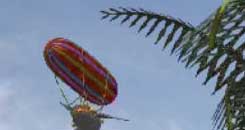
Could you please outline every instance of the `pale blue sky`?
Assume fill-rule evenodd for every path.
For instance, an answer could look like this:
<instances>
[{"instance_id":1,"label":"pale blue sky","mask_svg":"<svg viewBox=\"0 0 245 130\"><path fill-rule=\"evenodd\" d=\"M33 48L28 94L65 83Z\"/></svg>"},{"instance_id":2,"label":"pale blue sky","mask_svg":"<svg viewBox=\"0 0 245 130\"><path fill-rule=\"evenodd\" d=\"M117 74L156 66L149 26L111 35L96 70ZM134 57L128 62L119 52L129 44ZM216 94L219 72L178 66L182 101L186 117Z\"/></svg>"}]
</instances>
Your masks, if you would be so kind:
<instances>
[{"instance_id":1,"label":"pale blue sky","mask_svg":"<svg viewBox=\"0 0 245 130\"><path fill-rule=\"evenodd\" d=\"M61 97L56 85L53 75L46 65L43 59L42 53L44 45L48 40L57 37L63 37L68 38L81 46L98 59L113 73L117 80L119 85L119 94L115 102L105 108L105 112L118 116L129 118L131 122L122 122L113 120L109 120L105 122L101 130L206 130L211 129L211 117L219 100L219 93L215 96L210 96L213 89L214 81L212 81L205 87L201 85L204 78L204 74L197 78L194 77L196 70L185 70L183 64L178 64L175 56L169 56L169 51L161 52L161 47L153 45L155 38L152 34L151 38L145 39L143 34L137 34L135 29L128 29L127 25L119 25L118 22L110 23L107 21L100 21L101 14L98 11L112 7L127 7L144 8L153 11L179 17L186 21L196 25L200 22L216 9L222 0L125 0L121 1L117 0L98 1L92 0L0 0L0 59L1 63L0 72L0 130L71 130L71 119L69 113L62 108L59 104ZM70 96L75 96L73 92L67 89Z\"/></svg>"}]
</instances>

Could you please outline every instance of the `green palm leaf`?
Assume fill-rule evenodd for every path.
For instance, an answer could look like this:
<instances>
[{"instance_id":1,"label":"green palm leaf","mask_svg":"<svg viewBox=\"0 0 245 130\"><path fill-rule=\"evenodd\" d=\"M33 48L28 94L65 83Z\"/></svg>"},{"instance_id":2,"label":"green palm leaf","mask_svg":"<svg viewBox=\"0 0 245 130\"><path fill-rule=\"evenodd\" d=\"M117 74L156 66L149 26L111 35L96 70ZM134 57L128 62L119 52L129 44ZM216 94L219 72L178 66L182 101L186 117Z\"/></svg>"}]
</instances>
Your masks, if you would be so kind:
<instances>
[{"instance_id":1,"label":"green palm leaf","mask_svg":"<svg viewBox=\"0 0 245 130\"><path fill-rule=\"evenodd\" d=\"M166 48L171 41L172 41L178 30L181 30L181 33L174 44L172 51L173 53L179 46L180 48L180 44L184 38L183 37L187 34L194 29L194 27L188 23L183 22L182 20L173 18L173 17L155 13L153 12L147 11L143 9L135 10L137 9L131 9L121 8L117 9L111 8L107 11L101 11L102 15L103 13L102 19L110 18L111 21L121 18L121 24L125 23L126 22L130 22L129 28L130 27L137 25L140 21L144 22L139 26L138 32L140 32L145 29L148 25L150 27L149 28L146 34L146 38L147 37L152 34L161 23L165 23L164 24L162 28L158 34L155 44L158 44L165 35L167 38L162 48ZM166 32L169 27L170 29L172 24L174 26L173 27L172 31L168 34ZM153 24L149 23L153 21ZM129 20L132 19L131 21Z\"/></svg>"},{"instance_id":2,"label":"green palm leaf","mask_svg":"<svg viewBox=\"0 0 245 130\"><path fill-rule=\"evenodd\" d=\"M218 106L213 118L215 129L222 129L226 128L229 130L241 130L245 129L245 44L244 40L245 36L245 4L244 0L233 0L226 5L224 10L221 6L217 11L213 13L197 27L194 27L187 23L175 18L165 15L155 13L141 9L141 10L120 8L118 9L110 9L106 11L102 11L103 19L107 18L111 18L111 21L124 17L121 21L124 23L133 19L130 23L130 27L135 26L142 19L143 23L139 25L139 32L149 26L148 34L147 32L146 36L152 34L157 28L161 28L157 35L157 39L155 44L159 43L163 37L167 37L162 48L166 48L173 41L172 53L176 53L178 55L178 59L185 63L188 68L195 66L198 68L196 75L197 76L204 71L207 70L207 75L203 84L207 84L211 79L216 78L216 84L214 88L214 93L222 88L226 88L226 93ZM171 24L172 26L171 31L167 35L167 28L168 30ZM179 37L173 37L177 34L178 30L181 30ZM165 22L163 27L159 26L160 22ZM217 15L220 9L222 14L218 16ZM153 24L149 24L149 22L154 20Z\"/></svg>"}]
</instances>

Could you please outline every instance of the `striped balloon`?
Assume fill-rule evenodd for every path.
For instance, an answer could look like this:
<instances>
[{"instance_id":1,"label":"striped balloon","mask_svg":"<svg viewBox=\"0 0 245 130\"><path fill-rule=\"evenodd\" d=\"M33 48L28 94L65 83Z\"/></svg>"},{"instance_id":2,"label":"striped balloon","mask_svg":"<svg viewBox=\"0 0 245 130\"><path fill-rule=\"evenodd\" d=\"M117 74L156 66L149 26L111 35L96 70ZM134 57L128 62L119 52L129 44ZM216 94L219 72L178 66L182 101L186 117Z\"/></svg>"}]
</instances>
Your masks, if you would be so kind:
<instances>
[{"instance_id":1,"label":"striped balloon","mask_svg":"<svg viewBox=\"0 0 245 130\"><path fill-rule=\"evenodd\" d=\"M44 52L44 57L46 62L49 67L55 74L57 76L69 86L76 92L87 100L95 104L100 105L107 105L113 102L117 95L117 83L115 79L107 69L101 65L98 61L82 48L77 45L71 41L63 38L56 38L51 40L46 44Z\"/></svg>"}]
</instances>

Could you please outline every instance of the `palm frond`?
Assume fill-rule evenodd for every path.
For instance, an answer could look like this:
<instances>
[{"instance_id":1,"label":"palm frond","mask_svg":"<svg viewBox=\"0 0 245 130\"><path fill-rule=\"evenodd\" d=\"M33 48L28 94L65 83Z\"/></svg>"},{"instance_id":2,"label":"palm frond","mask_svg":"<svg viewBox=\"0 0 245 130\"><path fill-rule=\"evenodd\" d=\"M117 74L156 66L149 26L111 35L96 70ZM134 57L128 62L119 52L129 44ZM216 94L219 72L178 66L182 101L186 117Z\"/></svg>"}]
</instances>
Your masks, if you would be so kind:
<instances>
[{"instance_id":1,"label":"palm frond","mask_svg":"<svg viewBox=\"0 0 245 130\"><path fill-rule=\"evenodd\" d=\"M241 10L233 6L229 6L224 15L221 22L221 26L219 30L216 35L216 39L217 39L215 48L208 48L208 39L207 35L211 33L212 26L212 22L214 18L213 14L204 22L195 29L198 30L205 35L201 36L197 36L201 34L195 34L197 41L194 41L190 39L189 43L184 44L183 48L187 47L190 53L185 53L185 60L189 62L187 62L188 67L191 63L191 66L199 64L197 75L198 75L202 72L207 69L208 71L207 77L204 83L205 84L212 78L217 76L217 80L215 88L215 92L224 86L228 85L228 82L234 81L237 77L245 71L244 64L245 64L244 60L244 56L245 45L243 37L245 33L245 9ZM226 75L228 70L233 63L234 65L234 70L230 72L230 75ZM198 54L199 50L201 52Z\"/></svg>"},{"instance_id":2,"label":"palm frond","mask_svg":"<svg viewBox=\"0 0 245 130\"><path fill-rule=\"evenodd\" d=\"M243 0L232 0L232 3L233 5L238 7L239 8L245 8L245 1Z\"/></svg>"},{"instance_id":3,"label":"palm frond","mask_svg":"<svg viewBox=\"0 0 245 130\"><path fill-rule=\"evenodd\" d=\"M217 130L222 130L226 127L230 129L227 130L244 130L245 116L245 97L244 92L245 94L245 87L244 89L245 83L245 78L244 76L241 80L232 84L231 84L230 88L226 90L225 96L218 106L215 113L213 117L214 128L219 129Z\"/></svg>"},{"instance_id":4,"label":"palm frond","mask_svg":"<svg viewBox=\"0 0 245 130\"><path fill-rule=\"evenodd\" d=\"M225 86L227 87L225 95L226 100L222 100L216 111L214 115L214 120L216 129L220 129L221 130L225 128L225 126L229 130L243 130L245 127L245 97L243 96L245 92L245 43L244 39L245 33L245 8L240 8L243 7L236 2L241 2L244 6L244 2L236 0L230 3L227 8L221 21L220 28L216 35L217 43L217 48L221 48L215 53L221 56L226 56L223 61L218 67L216 64L216 69L209 69L209 73L214 73L214 75L218 75L215 91L216 91ZM211 30L210 26L203 30ZM231 71L228 75L227 71ZM208 31L204 32L207 33L211 33ZM209 22L212 22L212 18ZM229 67L232 66L232 68Z\"/></svg>"},{"instance_id":5,"label":"palm frond","mask_svg":"<svg viewBox=\"0 0 245 130\"><path fill-rule=\"evenodd\" d=\"M214 48L215 46L216 35L219 30L222 18L223 18L225 11L227 7L230 2L230 0L223 0L223 4L222 5L218 10L212 23L212 27L210 32L209 35L209 46L210 48Z\"/></svg>"},{"instance_id":6,"label":"palm frond","mask_svg":"<svg viewBox=\"0 0 245 130\"><path fill-rule=\"evenodd\" d=\"M111 17L112 21L122 16L126 17L122 20L122 24L127 21L133 16L137 18L130 23L133 27L141 18L146 17L146 19L140 27L139 32L147 26L150 26L148 35L153 32L160 22L165 21L165 25L158 34L156 44L160 41L162 37L166 36L166 29L171 24L175 25L167 37L168 40L164 43L164 47L167 47L172 40L173 36L179 28L183 28L181 34L176 40L172 49L172 53L178 53L178 59L185 63L187 67L197 66L198 69L196 75L197 76L204 71L207 70L207 75L203 84L207 84L213 78L217 77L214 93L222 88L226 87L226 92L214 115L214 128L219 129L228 128L228 130L234 129L241 130L245 128L245 97L243 96L245 92L245 42L244 40L245 36L245 14L244 1L233 0L226 8L219 20L220 22L215 26L219 26L215 33L211 34L214 27L212 23L215 19L215 17L220 8L212 14L198 26L194 28L194 27L178 19L164 15L160 15L149 11L120 8L119 10L115 9L111 9L108 11L101 11L104 15L103 18L107 18ZM215 43L213 47L209 47L210 35L214 35ZM155 21L153 25L148 25L149 21L154 19Z\"/></svg>"},{"instance_id":7,"label":"palm frond","mask_svg":"<svg viewBox=\"0 0 245 130\"><path fill-rule=\"evenodd\" d=\"M155 44L159 43L162 39L162 38L166 36L167 37L165 42L162 48L166 48L173 39L176 34L177 36L177 31L181 29L181 32L179 36L175 42L172 51L173 53L179 46L180 48L180 44L184 38L184 36L194 29L194 27L188 23L183 22L182 20L173 18L173 17L155 13L153 12L142 9L136 10L138 9L129 9L120 7L119 9L111 8L109 10L100 12L103 14L102 19L110 18L110 21L113 21L117 19L122 18L121 20L121 24L125 23L126 22L130 22L129 28L130 27L132 27L136 25L141 21L142 21L142 23L139 27L138 32L140 32L146 28L148 25L149 27L147 34L146 32L146 37L150 35L155 31L157 27L159 27L161 23L164 23L163 27L160 27L161 29L159 33L155 42ZM171 32L167 34L167 29L172 28L169 26L173 26ZM154 23L150 25L150 22ZM132 19L131 21L129 20Z\"/></svg>"}]
</instances>

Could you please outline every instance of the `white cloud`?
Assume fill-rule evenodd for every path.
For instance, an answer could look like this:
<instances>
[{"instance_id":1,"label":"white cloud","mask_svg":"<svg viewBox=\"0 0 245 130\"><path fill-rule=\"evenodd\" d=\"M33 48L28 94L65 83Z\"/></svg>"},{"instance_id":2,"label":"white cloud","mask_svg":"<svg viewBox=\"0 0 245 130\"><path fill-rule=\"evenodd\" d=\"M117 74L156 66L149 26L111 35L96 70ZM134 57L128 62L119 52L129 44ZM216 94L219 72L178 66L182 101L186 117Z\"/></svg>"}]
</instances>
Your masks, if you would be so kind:
<instances>
[{"instance_id":1,"label":"white cloud","mask_svg":"<svg viewBox=\"0 0 245 130\"><path fill-rule=\"evenodd\" d=\"M8 125L7 120L9 119L7 119L9 111L8 107L12 97L13 97L14 93L14 92L11 88L11 82L7 81L1 81L0 88L0 107L1 105L0 114L0 129L3 130L10 130L10 125Z\"/></svg>"},{"instance_id":2,"label":"white cloud","mask_svg":"<svg viewBox=\"0 0 245 130\"><path fill-rule=\"evenodd\" d=\"M0 129L3 130L10 130L9 126L8 126L5 124L0 122Z\"/></svg>"},{"instance_id":3,"label":"white cloud","mask_svg":"<svg viewBox=\"0 0 245 130\"><path fill-rule=\"evenodd\" d=\"M179 124L174 120L170 120L169 119L168 124L169 129L167 130L183 130Z\"/></svg>"},{"instance_id":4,"label":"white cloud","mask_svg":"<svg viewBox=\"0 0 245 130\"><path fill-rule=\"evenodd\" d=\"M163 129L158 122L152 121L154 120L150 120L149 119L148 124L149 129L156 130L162 130Z\"/></svg>"},{"instance_id":5,"label":"white cloud","mask_svg":"<svg viewBox=\"0 0 245 130\"><path fill-rule=\"evenodd\" d=\"M4 106L7 105L8 102L11 96L13 96L14 92L11 88L11 82L5 82L7 81L3 82L0 84L0 106L3 107L4 110Z\"/></svg>"},{"instance_id":6,"label":"white cloud","mask_svg":"<svg viewBox=\"0 0 245 130\"><path fill-rule=\"evenodd\" d=\"M33 129L38 130L46 130L52 128L62 130L71 130L71 120L69 117L69 113L60 107L58 103L47 102L41 98L36 94L39 93L31 94L35 92L29 90L30 86L34 86L33 83L27 84L22 80L18 81L16 79L10 81L0 81L0 107L1 105L0 114L0 130L29 130Z\"/></svg>"}]
</instances>

